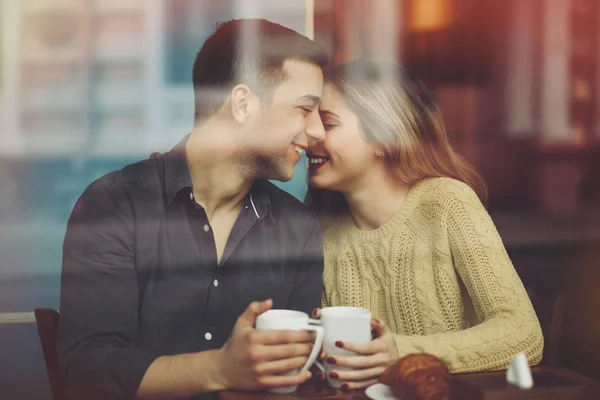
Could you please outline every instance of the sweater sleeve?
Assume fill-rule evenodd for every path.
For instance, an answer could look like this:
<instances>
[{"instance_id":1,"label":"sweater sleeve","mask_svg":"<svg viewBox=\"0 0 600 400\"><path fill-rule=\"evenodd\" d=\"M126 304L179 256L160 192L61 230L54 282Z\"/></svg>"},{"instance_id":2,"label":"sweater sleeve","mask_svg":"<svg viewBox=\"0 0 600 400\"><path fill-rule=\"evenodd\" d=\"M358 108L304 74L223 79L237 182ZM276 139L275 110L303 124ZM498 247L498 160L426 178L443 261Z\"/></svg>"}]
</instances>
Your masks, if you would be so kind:
<instances>
[{"instance_id":1,"label":"sweater sleeve","mask_svg":"<svg viewBox=\"0 0 600 400\"><path fill-rule=\"evenodd\" d=\"M530 364L535 365L541 361L543 348L543 336L537 317L524 287L509 258L493 222L474 192L467 185L457 182L449 182L442 192L440 199L445 211L446 231L455 269L473 303L475 314L480 323L465 330L424 336L394 335L400 357L412 353L429 353L443 360L452 372L468 372L505 369L518 352L524 352Z\"/></svg>"}]
</instances>

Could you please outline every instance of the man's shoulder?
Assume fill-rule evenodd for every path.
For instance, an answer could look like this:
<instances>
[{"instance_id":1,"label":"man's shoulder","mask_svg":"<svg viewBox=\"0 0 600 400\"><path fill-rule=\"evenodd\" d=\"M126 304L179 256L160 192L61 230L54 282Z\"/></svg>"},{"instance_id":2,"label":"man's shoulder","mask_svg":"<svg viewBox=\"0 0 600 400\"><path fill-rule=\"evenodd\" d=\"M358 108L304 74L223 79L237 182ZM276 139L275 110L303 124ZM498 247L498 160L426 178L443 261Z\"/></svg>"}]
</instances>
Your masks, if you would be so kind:
<instances>
[{"instance_id":1,"label":"man's shoulder","mask_svg":"<svg viewBox=\"0 0 600 400\"><path fill-rule=\"evenodd\" d=\"M134 184L155 183L159 181L160 166L156 163L165 163L162 159L163 154L155 153L150 158L132 163L125 166L119 170L112 171L95 180L92 184L93 185L120 187L130 184Z\"/></svg>"},{"instance_id":2,"label":"man's shoulder","mask_svg":"<svg viewBox=\"0 0 600 400\"><path fill-rule=\"evenodd\" d=\"M144 190L145 187L148 190L155 191L161 189L159 177L160 167L156 164L162 162L162 154L153 154L150 158L132 163L125 166L121 169L110 172L98 178L87 187L81 197L108 195L110 193L116 197L120 197L133 188L136 190Z\"/></svg>"}]
</instances>

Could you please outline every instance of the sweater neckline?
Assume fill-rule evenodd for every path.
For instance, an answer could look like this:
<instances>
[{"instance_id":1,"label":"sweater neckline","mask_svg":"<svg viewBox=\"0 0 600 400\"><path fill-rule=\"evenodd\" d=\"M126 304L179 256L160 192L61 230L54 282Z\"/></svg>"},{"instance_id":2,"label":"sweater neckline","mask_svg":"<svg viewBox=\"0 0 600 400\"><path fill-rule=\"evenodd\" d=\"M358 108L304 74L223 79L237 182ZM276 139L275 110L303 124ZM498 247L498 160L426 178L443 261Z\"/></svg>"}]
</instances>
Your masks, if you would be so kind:
<instances>
[{"instance_id":1,"label":"sweater neckline","mask_svg":"<svg viewBox=\"0 0 600 400\"><path fill-rule=\"evenodd\" d=\"M350 238L363 242L371 242L380 240L390 236L393 232L397 231L407 218L418 202L420 192L419 187L423 181L419 181L411 187L402 205L396 214L388 221L377 229L365 231L357 228L350 213L348 215L345 222L346 227L346 231Z\"/></svg>"}]
</instances>

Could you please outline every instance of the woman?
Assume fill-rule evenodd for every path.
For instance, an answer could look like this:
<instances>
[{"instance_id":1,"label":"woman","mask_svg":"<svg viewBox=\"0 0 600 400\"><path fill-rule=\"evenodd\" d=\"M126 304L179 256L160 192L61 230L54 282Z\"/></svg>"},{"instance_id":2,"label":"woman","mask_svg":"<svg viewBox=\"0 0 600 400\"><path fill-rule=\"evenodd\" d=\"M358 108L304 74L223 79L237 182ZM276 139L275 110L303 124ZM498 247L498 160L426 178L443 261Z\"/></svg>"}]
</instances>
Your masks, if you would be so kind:
<instances>
[{"instance_id":1,"label":"woman","mask_svg":"<svg viewBox=\"0 0 600 400\"><path fill-rule=\"evenodd\" d=\"M307 204L317 212L323 224L325 260L323 306L361 306L373 311L376 338L369 344L339 343L343 348L357 352L359 357L328 358L327 362L356 369L333 371L331 377L343 380L345 388L359 388L375 383L385 368L399 358L411 353L429 353L442 359L453 373L505 369L518 352L523 351L532 365L538 363L542 357L543 339L538 320L524 287L514 269L491 219L483 206L486 192L482 179L450 146L434 96L418 82L411 79L398 64L379 61L355 61L335 67L327 74L320 111L326 134L325 141L308 149L310 181Z\"/></svg>"}]
</instances>

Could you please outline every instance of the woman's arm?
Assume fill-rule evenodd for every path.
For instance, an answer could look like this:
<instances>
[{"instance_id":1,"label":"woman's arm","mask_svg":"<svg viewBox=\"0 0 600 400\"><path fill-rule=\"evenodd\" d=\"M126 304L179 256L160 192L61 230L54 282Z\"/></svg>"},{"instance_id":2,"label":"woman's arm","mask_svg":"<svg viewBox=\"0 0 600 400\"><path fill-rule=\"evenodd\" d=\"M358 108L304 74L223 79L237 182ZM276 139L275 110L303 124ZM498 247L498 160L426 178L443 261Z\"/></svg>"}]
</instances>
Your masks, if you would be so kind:
<instances>
[{"instance_id":1,"label":"woman's arm","mask_svg":"<svg viewBox=\"0 0 600 400\"><path fill-rule=\"evenodd\" d=\"M500 237L489 215L473 191L466 185L456 181L449 181L444 187L445 219L448 238L455 268L473 302L475 314L482 323L462 331L423 336L412 336L394 335L400 357L412 353L429 353L442 359L448 366L451 372L463 372L505 369L518 352L524 351L531 365L541 362L543 347L543 338L539 322L526 291L507 254Z\"/></svg>"}]
</instances>

